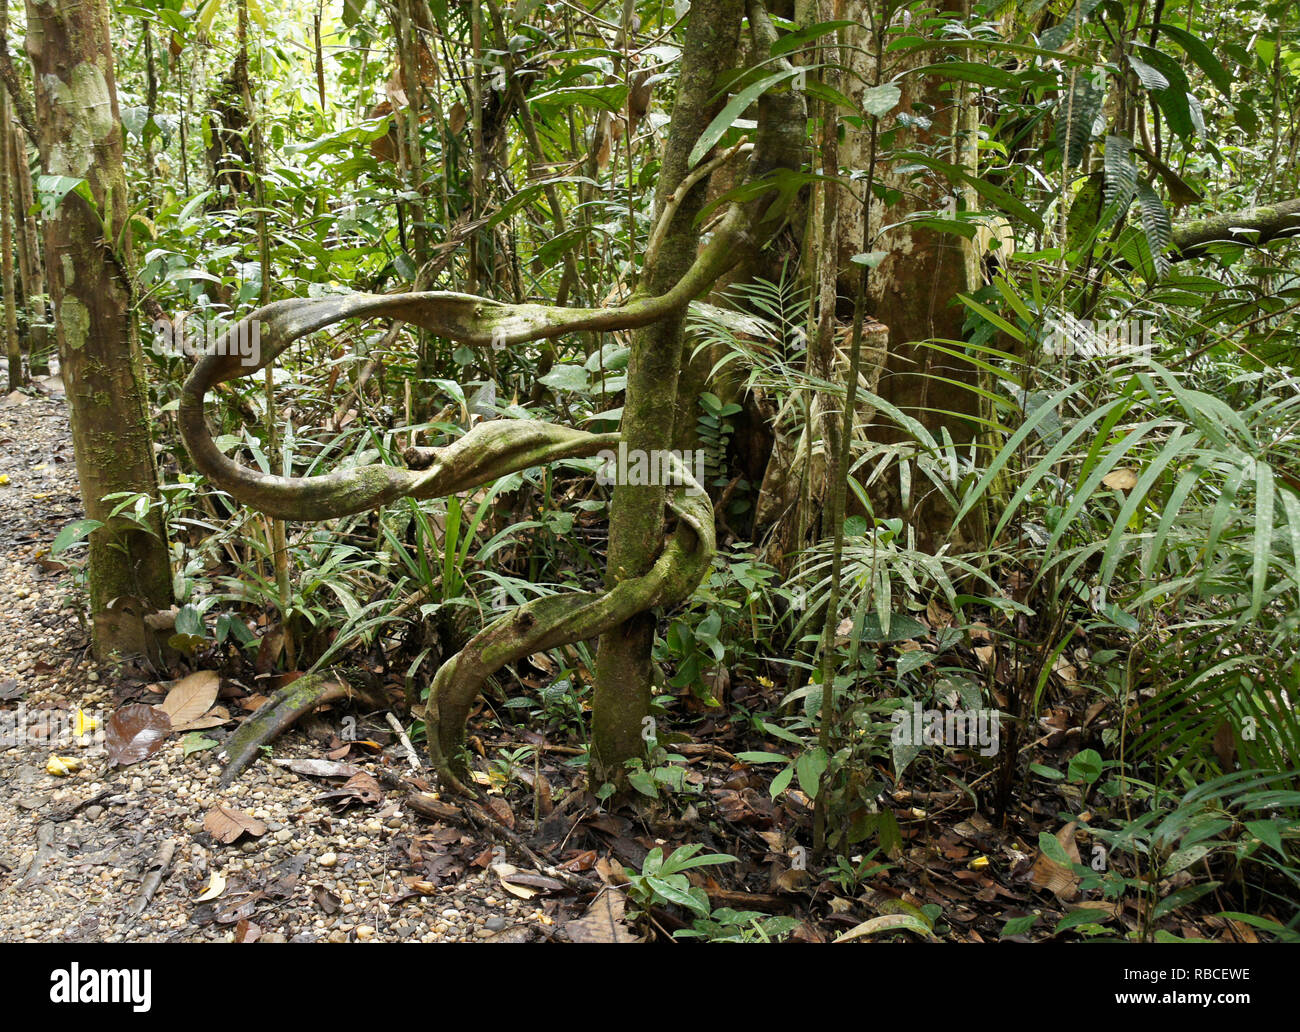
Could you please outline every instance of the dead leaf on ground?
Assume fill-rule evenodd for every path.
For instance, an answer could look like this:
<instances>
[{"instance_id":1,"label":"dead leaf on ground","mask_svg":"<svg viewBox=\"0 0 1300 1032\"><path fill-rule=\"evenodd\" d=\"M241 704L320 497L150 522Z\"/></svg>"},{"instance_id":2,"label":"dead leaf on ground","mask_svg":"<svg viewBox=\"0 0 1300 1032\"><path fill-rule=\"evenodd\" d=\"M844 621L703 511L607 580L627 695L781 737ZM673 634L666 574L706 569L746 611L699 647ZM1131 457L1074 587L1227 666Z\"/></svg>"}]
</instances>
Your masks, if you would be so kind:
<instances>
[{"instance_id":1,"label":"dead leaf on ground","mask_svg":"<svg viewBox=\"0 0 1300 1032\"><path fill-rule=\"evenodd\" d=\"M258 891L247 894L243 898L238 897L217 905L214 909L214 917L218 924L237 924L251 918L255 912L258 904L266 895L262 892Z\"/></svg>"},{"instance_id":2,"label":"dead leaf on ground","mask_svg":"<svg viewBox=\"0 0 1300 1032\"><path fill-rule=\"evenodd\" d=\"M245 918L239 921L237 925L234 937L234 941L238 943L250 943L255 942L262 936L262 929L256 924Z\"/></svg>"},{"instance_id":3,"label":"dead leaf on ground","mask_svg":"<svg viewBox=\"0 0 1300 1032\"><path fill-rule=\"evenodd\" d=\"M223 805L218 805L206 815L203 828L217 841L224 844L231 844L245 834L253 838L261 837L267 830L265 823L247 814Z\"/></svg>"},{"instance_id":4,"label":"dead leaf on ground","mask_svg":"<svg viewBox=\"0 0 1300 1032\"><path fill-rule=\"evenodd\" d=\"M1082 900L1077 903L1076 909L1082 909L1097 912L1096 923L1102 923L1119 917L1123 910L1123 903L1118 901L1092 900Z\"/></svg>"},{"instance_id":5,"label":"dead leaf on ground","mask_svg":"<svg viewBox=\"0 0 1300 1032\"><path fill-rule=\"evenodd\" d=\"M135 763L157 752L172 729L171 719L165 711L142 703L131 703L118 709L108 721L105 730L105 748L111 764L123 766Z\"/></svg>"},{"instance_id":6,"label":"dead leaf on ground","mask_svg":"<svg viewBox=\"0 0 1300 1032\"><path fill-rule=\"evenodd\" d=\"M208 885L202 893L194 899L196 903L206 902L218 898L226 889L227 881L224 875L214 870L210 876Z\"/></svg>"},{"instance_id":7,"label":"dead leaf on ground","mask_svg":"<svg viewBox=\"0 0 1300 1032\"><path fill-rule=\"evenodd\" d=\"M506 863L492 863L489 868L497 877L502 887L509 893L521 899L527 900L531 899L538 894L539 890L522 884L517 884L510 880L522 873L513 865Z\"/></svg>"},{"instance_id":8,"label":"dead leaf on ground","mask_svg":"<svg viewBox=\"0 0 1300 1032\"><path fill-rule=\"evenodd\" d=\"M171 686L165 699L156 707L167 713L174 727L196 720L206 714L216 700L220 685L219 675L215 671L203 670L189 675L177 681Z\"/></svg>"},{"instance_id":9,"label":"dead leaf on ground","mask_svg":"<svg viewBox=\"0 0 1300 1032\"><path fill-rule=\"evenodd\" d=\"M1072 901L1078 894L1079 878L1072 870L1058 863L1040 851L1031 868L1030 879L1036 886L1047 889L1064 901ZM1080 863L1080 855L1074 839L1074 833L1077 825L1074 821L1063 827L1055 836L1071 862Z\"/></svg>"},{"instance_id":10,"label":"dead leaf on ground","mask_svg":"<svg viewBox=\"0 0 1300 1032\"><path fill-rule=\"evenodd\" d=\"M332 915L338 911L341 905L341 899L323 886L318 886L313 892L313 899L320 908L327 916Z\"/></svg>"},{"instance_id":11,"label":"dead leaf on ground","mask_svg":"<svg viewBox=\"0 0 1300 1032\"><path fill-rule=\"evenodd\" d=\"M369 805L377 805L383 801L384 794L377 780L371 775L364 771L359 771L343 785L343 790L350 791L363 802Z\"/></svg>"},{"instance_id":12,"label":"dead leaf on ground","mask_svg":"<svg viewBox=\"0 0 1300 1032\"><path fill-rule=\"evenodd\" d=\"M484 802L486 807L501 824L510 829L514 828L515 818L511 808L505 800L497 796L487 797Z\"/></svg>"},{"instance_id":13,"label":"dead leaf on ground","mask_svg":"<svg viewBox=\"0 0 1300 1032\"><path fill-rule=\"evenodd\" d=\"M570 921L564 927L571 941L577 943L631 943L640 942L641 938L633 933L624 921L625 903L623 893L607 887L598 895L581 918Z\"/></svg>"},{"instance_id":14,"label":"dead leaf on ground","mask_svg":"<svg viewBox=\"0 0 1300 1032\"><path fill-rule=\"evenodd\" d=\"M323 793L316 797L318 802L330 802L340 811L355 802L370 806L378 805L385 798L382 789L374 777L364 771L357 771L344 785L337 789Z\"/></svg>"},{"instance_id":15,"label":"dead leaf on ground","mask_svg":"<svg viewBox=\"0 0 1300 1032\"><path fill-rule=\"evenodd\" d=\"M924 937L933 938L933 932L918 918L906 912L879 916L863 922L834 940L837 943L847 942L882 932L909 931Z\"/></svg>"}]
</instances>

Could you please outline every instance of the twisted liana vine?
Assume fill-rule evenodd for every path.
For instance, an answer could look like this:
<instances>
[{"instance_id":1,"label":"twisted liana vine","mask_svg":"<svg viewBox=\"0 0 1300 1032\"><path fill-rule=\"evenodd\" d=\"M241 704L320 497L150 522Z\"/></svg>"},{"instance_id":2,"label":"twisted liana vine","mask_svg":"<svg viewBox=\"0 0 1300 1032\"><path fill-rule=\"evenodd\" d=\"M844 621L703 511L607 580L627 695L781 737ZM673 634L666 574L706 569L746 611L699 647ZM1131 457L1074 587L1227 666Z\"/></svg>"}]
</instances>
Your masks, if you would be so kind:
<instances>
[{"instance_id":1,"label":"twisted liana vine","mask_svg":"<svg viewBox=\"0 0 1300 1032\"><path fill-rule=\"evenodd\" d=\"M465 293L435 291L285 300L262 307L231 328L197 363L183 387L178 414L181 434L197 468L217 487L274 518L319 521L368 510L400 498L427 499L464 492L513 472L567 458L590 456L618 446L620 434L594 434L541 421L501 419L479 423L447 447L409 450L408 466L368 465L302 478L266 474L227 458L214 443L204 419L205 394L216 385L266 368L297 339L349 319L384 318L420 327L437 337L471 346L504 347L581 332L638 329L675 316L710 290L717 280L774 234L784 219L786 193L781 176L801 167L805 129L805 100L796 90L770 91L758 99L758 124L753 146L733 147L724 160L748 154L742 185L688 268L671 287L658 294L636 293L621 307L587 308L504 303ZM681 463L672 459L677 486L664 499L671 516L657 560L642 576L616 578L605 591L568 593L530 601L489 624L437 670L425 707L429 757L445 786L465 793L464 728L471 708L486 679L508 663L535 652L601 636L643 612L687 599L706 574L715 546L712 504ZM311 674L279 692L238 730L227 745L227 783L256 757L258 749L324 696L339 697L347 688L323 674ZM770 51L776 36L761 0L746 0L750 30L759 53ZM249 365L245 348L230 345L253 338L259 345ZM675 217L672 205L658 213L660 224ZM794 73L787 60L778 57L777 66ZM663 229L657 227L650 240L663 240ZM722 159L710 159L700 178Z\"/></svg>"},{"instance_id":2,"label":"twisted liana vine","mask_svg":"<svg viewBox=\"0 0 1300 1032\"><path fill-rule=\"evenodd\" d=\"M442 292L284 300L259 309L231 329L199 360L183 387L178 414L182 437L197 468L216 486L243 502L277 518L319 521L368 510L400 498L429 499L468 491L508 474L564 458L592 456L618 446L619 434L595 434L541 421L505 418L480 423L447 447L418 450L418 469L371 464L303 478L271 475L236 462L219 451L203 415L205 395L216 384L263 370L299 338L349 318L389 316L465 343L520 342L588 328L625 328L651 321L691 297L680 285L665 296L636 300L622 308L585 310L502 304L474 296ZM462 742L467 716L486 679L508 663L535 652L599 636L647 609L674 604L690 595L707 570L714 548L713 512L706 493L677 462L678 487L667 502L676 522L656 564L645 576L623 580L607 591L550 596L524 604L490 624L438 669L425 709L430 759L445 786L465 792ZM228 746L227 781L256 757L256 749L313 706L341 694L337 683L315 676L310 682L287 685L250 719ZM260 353L248 364L233 343L252 336L260 343Z\"/></svg>"}]
</instances>

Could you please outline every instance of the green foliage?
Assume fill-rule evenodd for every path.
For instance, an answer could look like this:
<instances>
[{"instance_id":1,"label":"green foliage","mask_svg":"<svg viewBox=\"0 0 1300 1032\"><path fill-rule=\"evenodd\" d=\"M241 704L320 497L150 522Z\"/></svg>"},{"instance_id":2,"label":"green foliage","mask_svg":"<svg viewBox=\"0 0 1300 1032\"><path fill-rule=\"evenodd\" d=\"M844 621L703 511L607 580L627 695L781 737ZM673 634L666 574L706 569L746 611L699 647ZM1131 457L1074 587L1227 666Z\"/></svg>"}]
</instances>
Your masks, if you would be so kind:
<instances>
[{"instance_id":1,"label":"green foliage","mask_svg":"<svg viewBox=\"0 0 1300 1032\"><path fill-rule=\"evenodd\" d=\"M640 872L630 873L627 893L633 902L645 910L653 906L671 906L679 908L717 926L721 934L738 935L737 925L751 926L753 920L745 914L742 921L734 911L713 912L704 889L692 884L685 871L736 862L736 857L726 854L699 854L704 847L701 843L678 847L666 858L662 849L656 846L647 855ZM694 931L709 938L713 937L707 924L703 927L697 925Z\"/></svg>"}]
</instances>

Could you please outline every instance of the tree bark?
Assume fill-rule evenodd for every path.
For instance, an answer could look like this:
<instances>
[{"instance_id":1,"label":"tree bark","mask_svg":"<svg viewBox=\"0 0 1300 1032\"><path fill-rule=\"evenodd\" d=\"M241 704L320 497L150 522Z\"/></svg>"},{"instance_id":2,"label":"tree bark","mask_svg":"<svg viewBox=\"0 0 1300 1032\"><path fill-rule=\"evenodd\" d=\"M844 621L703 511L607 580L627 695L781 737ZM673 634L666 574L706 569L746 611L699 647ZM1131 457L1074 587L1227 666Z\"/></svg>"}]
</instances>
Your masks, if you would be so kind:
<instances>
[{"instance_id":1,"label":"tree bark","mask_svg":"<svg viewBox=\"0 0 1300 1032\"><path fill-rule=\"evenodd\" d=\"M17 324L13 246L14 178L9 160L10 138L12 133L8 95L0 95L0 278L3 288L4 334L8 359L8 383L11 391L21 387L25 381Z\"/></svg>"},{"instance_id":2,"label":"tree bark","mask_svg":"<svg viewBox=\"0 0 1300 1032\"><path fill-rule=\"evenodd\" d=\"M653 613L643 612L600 638L596 665L590 767L592 785L622 781L625 760L644 755L643 720L649 712L651 689L651 653L655 624ZM688 174L688 153L721 106L716 98L718 75L734 63L744 5L740 0L697 0L691 10L669 135L656 191L655 223L664 210L668 198ZM668 451L673 447L678 381L683 362L685 306L633 335L621 432L629 451ZM616 484L614 488L606 584L611 589L622 580L644 576L653 564L664 532L665 486ZM679 281L695 260L700 234L693 224L707 194L707 183L701 182L683 198L644 272L643 284L651 294L662 294Z\"/></svg>"},{"instance_id":3,"label":"tree bark","mask_svg":"<svg viewBox=\"0 0 1300 1032\"><path fill-rule=\"evenodd\" d=\"M44 225L61 368L70 409L76 463L86 514L107 524L90 535L88 580L95 654L152 652L155 643L142 618L148 613L171 606L171 571L159 501L142 357L130 324L129 236L125 233L127 194L106 0L83 0L78 5L27 1L27 48L34 72L36 110L46 173L86 180L94 205L70 192ZM143 519L149 530L109 515L116 502L104 498L120 492L142 495L151 505Z\"/></svg>"},{"instance_id":4,"label":"tree bark","mask_svg":"<svg viewBox=\"0 0 1300 1032\"><path fill-rule=\"evenodd\" d=\"M1275 240L1300 234L1300 197L1239 212L1217 215L1193 221L1176 227L1172 235L1170 260L1177 261L1191 259L1205 254L1208 245L1215 242L1231 242L1255 246L1261 246Z\"/></svg>"},{"instance_id":5,"label":"tree bark","mask_svg":"<svg viewBox=\"0 0 1300 1032\"><path fill-rule=\"evenodd\" d=\"M32 214L33 194L25 137L19 127L11 125L9 135L9 167L11 171L19 273L21 280L21 294L26 313L26 334L29 374L48 373L48 338L44 304L45 280L42 256L37 241L37 231Z\"/></svg>"}]
</instances>

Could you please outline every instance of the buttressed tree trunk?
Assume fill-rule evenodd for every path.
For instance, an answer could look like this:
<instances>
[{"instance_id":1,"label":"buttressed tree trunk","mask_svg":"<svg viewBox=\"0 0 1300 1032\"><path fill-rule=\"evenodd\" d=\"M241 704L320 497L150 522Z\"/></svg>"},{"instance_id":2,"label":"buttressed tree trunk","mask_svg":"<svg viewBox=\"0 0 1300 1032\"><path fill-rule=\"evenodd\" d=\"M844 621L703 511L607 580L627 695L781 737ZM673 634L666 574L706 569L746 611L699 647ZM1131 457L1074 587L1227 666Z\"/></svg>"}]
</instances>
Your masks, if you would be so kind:
<instances>
[{"instance_id":1,"label":"buttressed tree trunk","mask_svg":"<svg viewBox=\"0 0 1300 1032\"><path fill-rule=\"evenodd\" d=\"M889 347L878 381L877 394L933 431L944 425L959 444L973 438L976 422L962 418L979 412L977 367L921 345L928 339L961 340L965 313L955 297L977 286L978 267L973 251L962 238L919 227L897 225L918 210L945 210L955 193L938 175L898 174L887 164L878 167L877 179L885 188L898 191L898 200L891 204L873 203L870 231L874 249L888 254L871 273L868 308L875 319L889 327ZM899 150L941 149L934 157L969 168L974 158L973 105L957 91L942 88L936 77L909 75L896 78L903 71L935 59L925 50L898 58L884 55L884 68L877 71L868 37L866 7L881 8L880 0L856 0L848 5L864 28L851 31L852 41L861 45L852 62L860 75L858 91L875 82L895 82L903 92L894 113L923 114L930 121L896 131L893 147ZM897 475L873 490L878 516L907 515L923 547L940 542L949 531L951 513L934 496L904 504ZM858 205L841 206L841 269L851 269L848 259L862 246L862 208ZM867 131L848 131L840 162L849 167L866 168ZM880 417L868 435L874 443L904 440L906 432ZM915 3L894 13L896 23L909 14L913 25L919 24L931 3ZM912 482L919 491L925 487L925 478L913 475ZM972 192L963 199L969 208L975 198Z\"/></svg>"},{"instance_id":2,"label":"buttressed tree trunk","mask_svg":"<svg viewBox=\"0 0 1300 1032\"><path fill-rule=\"evenodd\" d=\"M26 47L33 66L40 147L46 173L87 180L94 204L71 192L44 223L50 282L62 374L68 398L77 470L87 516L107 523L90 536L88 576L95 654L150 652L154 645L143 616L172 604L171 571L160 510L152 505L146 517L152 533L108 517L115 503L103 498L121 491L145 496L151 503L159 500L142 356L130 328L129 256L115 251L124 234L127 204L120 120L116 96L106 0L54 4L28 0Z\"/></svg>"}]
</instances>

